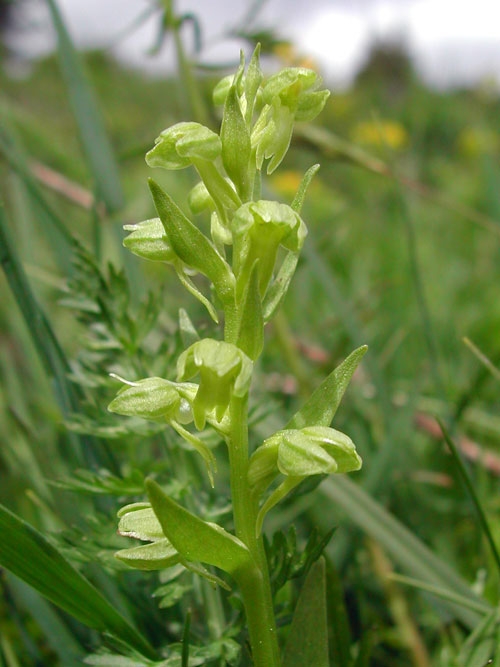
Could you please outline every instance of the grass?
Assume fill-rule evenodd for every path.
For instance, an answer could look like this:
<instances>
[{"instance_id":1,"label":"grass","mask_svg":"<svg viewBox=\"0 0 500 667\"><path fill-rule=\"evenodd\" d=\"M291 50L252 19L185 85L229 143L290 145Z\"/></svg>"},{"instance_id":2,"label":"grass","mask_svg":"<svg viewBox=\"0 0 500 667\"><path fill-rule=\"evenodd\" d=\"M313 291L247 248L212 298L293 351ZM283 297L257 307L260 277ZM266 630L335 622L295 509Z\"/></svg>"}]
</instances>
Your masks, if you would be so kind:
<instances>
[{"instance_id":1,"label":"grass","mask_svg":"<svg viewBox=\"0 0 500 667\"><path fill-rule=\"evenodd\" d=\"M256 441L283 425L298 403L302 387L314 387L351 350L367 342L370 348L334 424L352 434L365 463L356 478L324 481L316 496L295 496L269 520L269 530L295 523L300 547L316 525L324 532L339 526L326 552L328 580L337 620L349 628L340 637L331 635L332 651L340 665L479 665L496 656L473 651L486 636L476 628L498 602L498 571L473 507L478 504L491 531L487 539L498 543L500 432L498 417L498 332L500 324L500 214L497 122L500 105L498 96L484 90L435 92L411 77L396 91L384 72L344 93L333 94L318 128L298 134L285 165L285 178L270 178L269 187L290 203L298 173L318 161L323 164L302 210L311 232L279 325L268 331L269 345L261 365L261 384L274 395L254 407ZM72 566L96 586L145 641L157 647L189 634L194 645L208 641L203 621L195 614L186 628L184 599L163 610L151 596L159 582L115 565L111 554L125 542L115 535L114 514L121 501L139 499L142 480L153 458L156 474L166 483L170 478L160 455L169 450L185 476L176 497L184 497L186 484L195 484L201 502L215 518L225 514L224 495L201 490L196 465L171 436L133 426L123 433L104 409L115 392L110 370L131 378L146 373L167 376L176 352L184 346L177 324L177 309L185 304L171 275L127 256L121 249L121 225L151 216L143 153L161 129L185 117L175 103L178 81L154 81L123 70L100 54L86 55L89 88L66 46L66 84L53 59L38 63L27 82L0 77L2 129L0 149L2 254L0 368L0 502L51 539ZM66 665L103 645L100 636L80 625L9 575L0 582L5 594L0 606L0 664L14 667L22 654L35 664ZM75 182L108 206L81 207L33 175L34 159ZM234 614L201 585L194 594L211 608L210 640L222 637ZM434 415L444 422L467 470L468 494L438 431ZM180 201L193 183L189 174L179 172L162 178L162 184ZM90 92L102 110L79 118L70 104ZM148 305L140 305L161 274L165 286ZM192 303L188 314L198 326L209 327L202 310ZM107 138L105 145L89 138L93 126ZM103 182L99 171L107 163L115 175ZM108 261L123 269L123 277L107 268ZM80 245L91 250L73 262ZM473 459L470 441L480 446ZM199 83L206 98L209 83Z\"/></svg>"}]
</instances>

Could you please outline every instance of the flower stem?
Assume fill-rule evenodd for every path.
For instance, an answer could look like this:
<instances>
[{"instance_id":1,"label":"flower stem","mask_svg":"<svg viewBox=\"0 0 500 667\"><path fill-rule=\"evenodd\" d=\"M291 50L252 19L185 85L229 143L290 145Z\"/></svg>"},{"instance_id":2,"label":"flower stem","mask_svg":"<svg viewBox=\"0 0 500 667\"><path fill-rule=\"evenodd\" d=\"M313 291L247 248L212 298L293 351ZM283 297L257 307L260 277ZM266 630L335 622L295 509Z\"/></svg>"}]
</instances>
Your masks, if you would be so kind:
<instances>
[{"instance_id":1,"label":"flower stem","mask_svg":"<svg viewBox=\"0 0 500 667\"><path fill-rule=\"evenodd\" d=\"M244 542L252 554L254 562L251 567L241 573L238 579L243 598L246 613L254 664L255 667L279 667L280 663L272 596L267 562L262 537L256 537L256 521L257 507L252 498L248 481L248 397L232 397L230 409L231 413L231 435L228 443L234 522L237 537Z\"/></svg>"}]
</instances>

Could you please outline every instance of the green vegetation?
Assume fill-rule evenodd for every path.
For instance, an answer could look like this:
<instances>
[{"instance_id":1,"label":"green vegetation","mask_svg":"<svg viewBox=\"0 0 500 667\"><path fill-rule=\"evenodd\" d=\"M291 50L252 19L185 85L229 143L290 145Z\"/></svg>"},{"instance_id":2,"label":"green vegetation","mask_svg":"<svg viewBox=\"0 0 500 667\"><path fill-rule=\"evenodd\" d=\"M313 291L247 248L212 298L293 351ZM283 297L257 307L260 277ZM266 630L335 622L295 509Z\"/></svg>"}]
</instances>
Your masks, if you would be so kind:
<instances>
[{"instance_id":1,"label":"green vegetation","mask_svg":"<svg viewBox=\"0 0 500 667\"><path fill-rule=\"evenodd\" d=\"M353 349L370 346L335 416L334 428L349 434L363 460L363 469L350 476L312 476L266 515L264 534L278 636L286 665L482 667L489 660L498 661L498 476L500 472L499 367L500 285L499 96L488 88L441 93L425 89L406 62L391 70L391 59L374 58L350 92L332 93L317 121L296 126L289 152L278 169L263 181L262 198L292 205L303 175L316 162L322 166L311 182L300 213L309 230L290 289L279 312L266 328L262 357L255 363L249 414L251 451L278 431L306 426L289 422L312 393ZM0 309L0 566L0 665L124 665L252 665L244 595L220 569L205 566L207 581L160 549L157 554L160 572L137 572L113 555L138 543L116 532L156 535L154 522L139 526L139 512L148 519L147 497L160 515L182 506L204 521L189 528L195 534L211 521L233 532L229 468L218 432L203 430L197 445L209 463L214 454L218 463L212 489L204 459L170 427L108 412L119 383L110 373L130 381L149 377L175 379L177 359L200 337L222 339L205 306L182 290L171 266L140 260L123 247L123 227L157 216L146 182L151 175L189 216L188 195L197 180L194 170L152 172L143 160L155 137L178 121L198 121L219 132L221 117L210 102L211 91L225 71L196 80L196 94L184 95L188 64L182 77L155 81L123 70L99 53L85 55L85 77L70 42L61 41L62 70L54 58L35 64L29 80L19 81L0 73L0 254L4 271ZM215 565L238 561L242 549L210 530L198 546L221 553ZM298 642L310 616L317 620L308 650ZM337 375L335 408L345 387ZM200 218L200 229L209 237L209 225ZM252 266L246 266L248 281L255 282ZM328 633L329 654L320 639ZM115 516L125 504L135 509Z\"/></svg>"}]
</instances>

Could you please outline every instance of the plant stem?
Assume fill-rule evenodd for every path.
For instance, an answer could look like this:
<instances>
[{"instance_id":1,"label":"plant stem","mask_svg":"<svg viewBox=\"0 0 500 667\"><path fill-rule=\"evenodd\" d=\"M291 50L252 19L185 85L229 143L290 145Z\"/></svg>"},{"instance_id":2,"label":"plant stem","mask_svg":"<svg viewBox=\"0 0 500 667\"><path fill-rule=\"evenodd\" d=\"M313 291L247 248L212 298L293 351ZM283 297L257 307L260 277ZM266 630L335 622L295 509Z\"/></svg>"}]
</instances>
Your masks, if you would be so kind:
<instances>
[{"instance_id":1,"label":"plant stem","mask_svg":"<svg viewBox=\"0 0 500 667\"><path fill-rule=\"evenodd\" d=\"M236 535L249 548L254 560L254 565L243 572L238 579L243 598L246 613L254 664L255 667L279 667L280 663L272 596L266 557L262 537L256 537L256 520L257 508L252 498L248 482L248 424L247 420L248 404L248 397L232 397L230 408L231 414L231 435L228 443L233 511Z\"/></svg>"}]
</instances>

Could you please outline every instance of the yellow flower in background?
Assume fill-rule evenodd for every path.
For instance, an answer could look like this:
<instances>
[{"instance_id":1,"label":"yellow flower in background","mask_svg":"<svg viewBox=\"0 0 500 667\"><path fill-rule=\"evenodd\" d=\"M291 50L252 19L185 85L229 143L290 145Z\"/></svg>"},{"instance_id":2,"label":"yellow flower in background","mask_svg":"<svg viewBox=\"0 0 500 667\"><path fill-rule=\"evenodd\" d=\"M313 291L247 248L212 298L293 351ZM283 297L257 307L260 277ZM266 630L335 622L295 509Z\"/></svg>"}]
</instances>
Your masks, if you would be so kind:
<instances>
[{"instance_id":1,"label":"yellow flower in background","mask_svg":"<svg viewBox=\"0 0 500 667\"><path fill-rule=\"evenodd\" d=\"M310 56L297 52L296 48L291 42L278 42L273 49L274 54L283 64L287 66L302 67L318 71L318 65L314 59Z\"/></svg>"},{"instance_id":2,"label":"yellow flower in background","mask_svg":"<svg viewBox=\"0 0 500 667\"><path fill-rule=\"evenodd\" d=\"M480 155L496 153L500 150L500 135L492 130L478 127L467 127L461 131L457 139L457 147L461 154L467 157L476 157Z\"/></svg>"},{"instance_id":3,"label":"yellow flower in background","mask_svg":"<svg viewBox=\"0 0 500 667\"><path fill-rule=\"evenodd\" d=\"M408 142L408 134L405 128L399 123L395 121L385 120L379 120L377 121L370 121L358 123L354 128L351 134L351 138L355 143L379 147L387 147L396 150L404 148Z\"/></svg>"},{"instance_id":4,"label":"yellow flower in background","mask_svg":"<svg viewBox=\"0 0 500 667\"><path fill-rule=\"evenodd\" d=\"M296 193L302 180L303 174L295 170L284 170L279 172L275 172L270 179L273 188L279 193L286 196L293 197Z\"/></svg>"}]
</instances>

